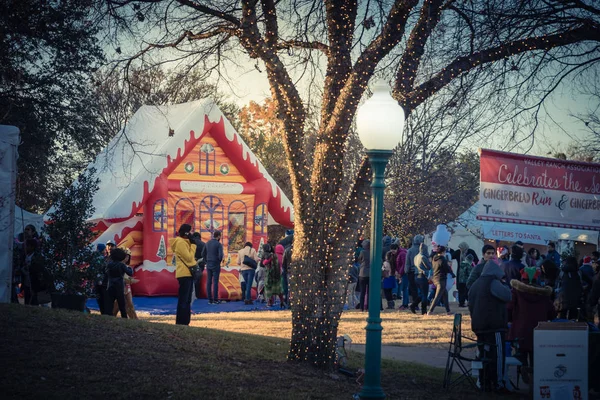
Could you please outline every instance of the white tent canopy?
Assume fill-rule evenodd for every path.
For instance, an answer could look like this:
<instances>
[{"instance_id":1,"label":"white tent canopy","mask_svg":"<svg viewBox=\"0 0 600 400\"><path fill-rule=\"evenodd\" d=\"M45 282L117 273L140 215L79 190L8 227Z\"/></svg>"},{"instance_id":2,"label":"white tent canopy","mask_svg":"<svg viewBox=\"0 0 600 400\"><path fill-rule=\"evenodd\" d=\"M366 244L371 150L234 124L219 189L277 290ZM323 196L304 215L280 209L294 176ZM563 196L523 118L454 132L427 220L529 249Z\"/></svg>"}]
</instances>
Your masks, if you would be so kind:
<instances>
[{"instance_id":1,"label":"white tent canopy","mask_svg":"<svg viewBox=\"0 0 600 400\"><path fill-rule=\"evenodd\" d=\"M480 221L484 234L485 238L489 239L509 241L521 241L525 243L544 245L551 241L565 240L578 241L594 244L598 244L598 231L591 231L572 229L552 227L518 224Z\"/></svg>"},{"instance_id":2,"label":"white tent canopy","mask_svg":"<svg viewBox=\"0 0 600 400\"><path fill-rule=\"evenodd\" d=\"M477 202L454 221L447 224L453 232L449 246L452 248L457 248L459 243L463 241L467 242L475 251L479 251L483 245L484 239L515 242L519 240L527 244L545 245L551 241L567 240L583 242L598 245L599 231L594 231L573 229L523 224L482 221L476 219L477 211L479 207L479 202Z\"/></svg>"},{"instance_id":3,"label":"white tent canopy","mask_svg":"<svg viewBox=\"0 0 600 400\"><path fill-rule=\"evenodd\" d=\"M32 213L24 210L18 206L15 205L14 226L14 235L16 238L18 234L24 231L25 226L29 225L33 225L38 233L41 233L41 230L44 224L43 219L43 215Z\"/></svg>"},{"instance_id":4,"label":"white tent canopy","mask_svg":"<svg viewBox=\"0 0 600 400\"><path fill-rule=\"evenodd\" d=\"M20 133L19 129L13 126L0 125L0 302L8 303L11 299L12 271L13 247L13 238L15 227L14 221L15 207L14 203L15 195L17 166L16 168L17 150L20 139Z\"/></svg>"},{"instance_id":5,"label":"white tent canopy","mask_svg":"<svg viewBox=\"0 0 600 400\"><path fill-rule=\"evenodd\" d=\"M481 225L481 221L476 220L476 216L478 203L476 203L462 214L454 221L447 223L448 228L451 232L451 236L448 247L456 250L461 242L465 242L479 254L484 242L484 236ZM426 238L426 244L431 245L431 233Z\"/></svg>"}]
</instances>

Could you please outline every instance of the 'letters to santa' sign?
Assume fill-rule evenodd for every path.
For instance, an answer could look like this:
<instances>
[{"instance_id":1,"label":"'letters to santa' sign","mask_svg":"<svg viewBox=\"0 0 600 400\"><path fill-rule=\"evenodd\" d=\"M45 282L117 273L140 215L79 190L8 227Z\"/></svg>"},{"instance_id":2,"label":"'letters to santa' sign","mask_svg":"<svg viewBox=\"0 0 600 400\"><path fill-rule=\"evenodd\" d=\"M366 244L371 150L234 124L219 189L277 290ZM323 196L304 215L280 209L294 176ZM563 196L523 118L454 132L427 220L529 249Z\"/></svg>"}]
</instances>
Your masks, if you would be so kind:
<instances>
[{"instance_id":1,"label":"'letters to santa' sign","mask_svg":"<svg viewBox=\"0 0 600 400\"><path fill-rule=\"evenodd\" d=\"M600 230L600 164L568 161L480 149L480 207L476 218L483 220L593 230Z\"/></svg>"}]
</instances>

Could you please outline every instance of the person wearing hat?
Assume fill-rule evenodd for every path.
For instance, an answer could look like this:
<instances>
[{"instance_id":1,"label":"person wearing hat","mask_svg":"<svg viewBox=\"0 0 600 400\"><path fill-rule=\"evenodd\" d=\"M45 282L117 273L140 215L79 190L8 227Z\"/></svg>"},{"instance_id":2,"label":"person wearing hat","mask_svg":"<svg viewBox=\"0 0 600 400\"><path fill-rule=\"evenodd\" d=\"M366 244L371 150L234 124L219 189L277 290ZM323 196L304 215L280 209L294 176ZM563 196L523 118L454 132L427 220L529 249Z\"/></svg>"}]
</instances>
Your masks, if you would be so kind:
<instances>
[{"instance_id":1,"label":"person wearing hat","mask_svg":"<svg viewBox=\"0 0 600 400\"><path fill-rule=\"evenodd\" d=\"M507 261L509 261L510 258L510 254L509 249L505 246L499 246L496 250L497 252L497 256L499 264L500 263Z\"/></svg>"},{"instance_id":2,"label":"person wearing hat","mask_svg":"<svg viewBox=\"0 0 600 400\"><path fill-rule=\"evenodd\" d=\"M447 283L448 275L452 275L452 278L456 278L451 266L446 256L446 246L438 245L431 261L433 274L432 276L432 280L436 288L435 296L432 302L432 305L430 309L427 313L427 315L433 315L434 310L441 301L445 307L447 315L451 315L452 314L450 310L448 296Z\"/></svg>"},{"instance_id":3,"label":"person wearing hat","mask_svg":"<svg viewBox=\"0 0 600 400\"><path fill-rule=\"evenodd\" d=\"M170 245L175 259L176 275L179 285L177 308L176 315L176 324L189 325L191 317L191 302L193 291L193 278L191 270L196 264L195 255L196 249L196 245L192 240L192 227L188 224L182 224L178 231L178 236L170 240Z\"/></svg>"},{"instance_id":4,"label":"person wearing hat","mask_svg":"<svg viewBox=\"0 0 600 400\"><path fill-rule=\"evenodd\" d=\"M522 247L516 244L514 244L511 248L510 260L502 263L501 266L504 272L506 277L506 281L509 282L514 279L519 280L521 275L521 272L525 266L522 262L524 251Z\"/></svg>"},{"instance_id":5,"label":"person wearing hat","mask_svg":"<svg viewBox=\"0 0 600 400\"><path fill-rule=\"evenodd\" d=\"M522 249L522 253L521 262L523 265L523 266L527 266L531 265L531 262L529 258L529 254L525 251L524 244L522 241L516 241L514 244Z\"/></svg>"},{"instance_id":6,"label":"person wearing hat","mask_svg":"<svg viewBox=\"0 0 600 400\"><path fill-rule=\"evenodd\" d=\"M132 276L134 271L123 262L126 259L127 255L124 249L116 248L112 250L110 257L110 261L106 268L108 280L108 283L106 293L106 303L104 309L104 315L111 315L112 306L116 299L118 306L122 318L127 318L127 314L124 291L124 280L123 276L126 274Z\"/></svg>"},{"instance_id":7,"label":"person wearing hat","mask_svg":"<svg viewBox=\"0 0 600 400\"><path fill-rule=\"evenodd\" d=\"M584 283L587 283L592 281L594 276L594 270L592 266L592 258L589 256L585 256L583 260L581 267L579 268L580 274Z\"/></svg>"},{"instance_id":8,"label":"person wearing hat","mask_svg":"<svg viewBox=\"0 0 600 400\"><path fill-rule=\"evenodd\" d=\"M112 250L116 247L114 242L112 240L108 240L106 243L106 250L107 256L110 256Z\"/></svg>"}]
</instances>

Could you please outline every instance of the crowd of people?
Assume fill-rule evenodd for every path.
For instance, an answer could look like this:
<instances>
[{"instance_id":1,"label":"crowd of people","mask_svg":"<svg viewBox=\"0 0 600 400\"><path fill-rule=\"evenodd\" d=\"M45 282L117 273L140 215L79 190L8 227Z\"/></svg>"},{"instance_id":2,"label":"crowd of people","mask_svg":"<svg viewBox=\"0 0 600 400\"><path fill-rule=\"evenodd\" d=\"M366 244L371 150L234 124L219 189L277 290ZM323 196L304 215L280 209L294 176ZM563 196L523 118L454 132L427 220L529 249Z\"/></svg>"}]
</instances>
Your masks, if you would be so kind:
<instances>
[{"instance_id":1,"label":"crowd of people","mask_svg":"<svg viewBox=\"0 0 600 400\"><path fill-rule=\"evenodd\" d=\"M44 241L33 225L27 225L22 233L18 235L14 243L13 274L11 297L13 304L18 302L21 295L23 304L30 305L47 305L51 303L51 294L56 291L55 281L44 257L41 252ZM94 288L99 309L102 314L116 316L120 311L122 317L137 319L132 297L131 284L138 282L133 277L133 269L129 266L131 259L131 251L126 248L117 248L111 240L106 243L97 244L92 262L101 266L94 282Z\"/></svg>"},{"instance_id":2,"label":"crowd of people","mask_svg":"<svg viewBox=\"0 0 600 400\"><path fill-rule=\"evenodd\" d=\"M170 241L176 278L179 284L176 323L189 325L191 316L191 306L194 300L201 298L201 279L206 274L206 293L209 305L218 305L222 302L219 298L219 279L224 257L221 231L214 231L209 242L203 243L199 232L192 232L192 227L188 224L182 224L179 229L177 236ZM265 303L267 307L273 307L277 298L281 309L288 307L288 268L291 258L293 239L293 231L288 231L287 236L274 246L266 242L258 252L249 241L238 251L238 257L242 295L245 306L254 304L252 289L256 285L257 301ZM137 283L131 264L131 250L117 247L113 241L109 240L105 243L97 243L92 262L100 266L93 285L97 303L101 314L117 316L120 312L122 318L138 319L132 297L131 285ZM22 233L16 237L14 250L12 301L17 304L19 295L25 305L45 305L51 302L50 293L55 291L53 279L44 266L44 258L40 252L42 240L33 225L27 225Z\"/></svg>"},{"instance_id":3,"label":"crowd of people","mask_svg":"<svg viewBox=\"0 0 600 400\"><path fill-rule=\"evenodd\" d=\"M105 243L98 243L96 246L96 258L95 262L102 266L98 271L94 284L97 304L102 315L109 315L116 316L120 313L122 318L138 319L133 302L131 285L137 283L137 279L133 278L133 268L130 266L131 262L131 251L125 247L117 247L113 241L110 240Z\"/></svg>"},{"instance_id":4,"label":"crowd of people","mask_svg":"<svg viewBox=\"0 0 600 400\"><path fill-rule=\"evenodd\" d=\"M561 256L552 242L548 243L546 255L533 246L526 251L522 242L515 242L511 247L485 244L481 250L481 258L463 241L456 250L435 243L430 253L422 235L415 235L410 248L401 248L399 240L392 241L384 232L381 260L372 261L370 252L371 244L369 240L358 240L354 263L348 270L347 308L365 310L369 283L381 285L383 303L387 303L387 309L395 309L394 297L403 301L397 310L420 311L422 315L432 315L438 305L443 305L447 314L451 315L448 296L448 279L456 279L456 295L459 307L468 307L471 317L472 331L477 335L480 357L495 361L486 363L484 389L501 392L506 391L503 366L507 341L513 343L518 350L515 355L521 361L523 381L528 384L533 370L533 332L539 322L561 319L583 321L593 324L598 322L598 312L600 296L600 254L596 251L579 259L569 255ZM382 282L369 282L369 269L382 267ZM457 267L455 272L450 265L455 259Z\"/></svg>"},{"instance_id":5,"label":"crowd of people","mask_svg":"<svg viewBox=\"0 0 600 400\"><path fill-rule=\"evenodd\" d=\"M367 307L369 284L381 286L383 303L388 309L432 315L438 306L443 306L446 314L451 315L449 292L450 281L456 280L456 295L459 307L469 307L472 331L477 335L481 355L489 360L499 361L486 363L484 389L498 391L504 390L503 364L506 341L518 341L523 380L527 383L533 370L533 332L538 322L559 319L584 321L594 324L599 319L600 281L600 254L596 251L579 259L571 255L560 256L554 243L548 243L546 255L533 246L526 251L522 242L515 242L511 247L486 244L481 248L481 257L463 241L455 251L445 244L433 243L431 253L425 244L423 235L416 235L408 248L384 233L381 255L372 260L370 240L359 240L355 249L354 262L348 270L347 307L363 310ZM219 278L224 256L221 231L215 231L206 244L189 224L182 224L170 243L179 284L176 324L190 324L192 301L200 297L201 278L206 269L206 292L209 305L219 305ZM265 243L258 252L249 241L238 253L241 286L245 305L254 305L252 289L256 282L257 301L265 302L268 308L274 306L277 298L282 309L289 305L287 271L291 260L293 232L275 245ZM96 246L96 261L103 266L95 280L96 298L101 314L137 319L132 299L131 285L136 283L131 265L131 252L109 241ZM15 250L17 260L13 283L19 288L25 304L37 305L50 302L52 279L47 276L39 250L41 240L34 227L29 224L18 238ZM382 282L370 282L370 268L382 268ZM456 272L451 266L456 261ZM12 301L17 301L15 290Z\"/></svg>"},{"instance_id":6,"label":"crowd of people","mask_svg":"<svg viewBox=\"0 0 600 400\"><path fill-rule=\"evenodd\" d=\"M191 307L193 300L201 297L200 290L200 283L205 269L206 271L206 292L209 305L218 305L222 302L219 298L219 276L224 257L223 245L220 241L222 236L220 231L213 232L212 237L207 243L203 242L199 234L192 232L192 226L183 223L179 228L177 237L170 242L176 269L176 277L179 283L178 299L176 317L176 324L189 325L191 317ZM259 251L253 248L252 242L246 242L244 246L238 253L238 259L240 274L240 282L245 305L253 305L252 289L256 282L257 301L266 303L266 307L274 307L276 298L279 298L279 308L288 308L288 268L291 258L293 239L293 232L287 232L290 233L275 246L266 242Z\"/></svg>"}]
</instances>

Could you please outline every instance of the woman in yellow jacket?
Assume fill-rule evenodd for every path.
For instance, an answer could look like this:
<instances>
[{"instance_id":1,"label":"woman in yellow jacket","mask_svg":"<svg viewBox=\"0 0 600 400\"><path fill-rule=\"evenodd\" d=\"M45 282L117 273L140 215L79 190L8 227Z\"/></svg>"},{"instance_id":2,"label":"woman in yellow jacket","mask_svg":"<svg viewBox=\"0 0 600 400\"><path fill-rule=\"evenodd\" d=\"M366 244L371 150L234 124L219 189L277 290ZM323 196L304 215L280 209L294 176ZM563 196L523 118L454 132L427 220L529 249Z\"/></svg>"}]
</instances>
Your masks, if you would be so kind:
<instances>
[{"instance_id":1,"label":"woman in yellow jacket","mask_svg":"<svg viewBox=\"0 0 600 400\"><path fill-rule=\"evenodd\" d=\"M196 265L195 257L196 245L190 240L192 235L192 227L188 224L182 224L179 229L177 237L171 240L170 245L175 257L176 271L176 277L179 283L178 300L176 318L176 324L189 325L191 317L191 300L193 288L193 278L190 269Z\"/></svg>"}]
</instances>

